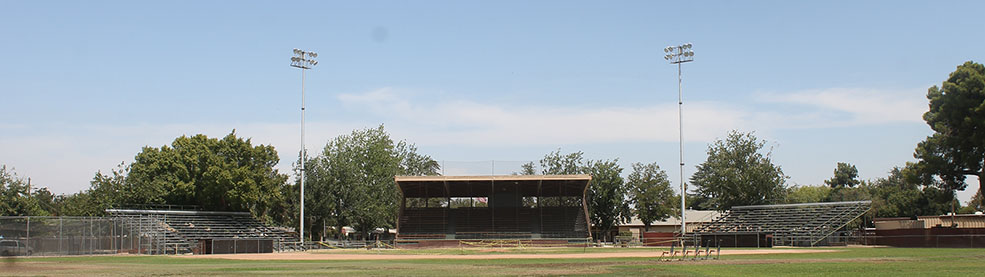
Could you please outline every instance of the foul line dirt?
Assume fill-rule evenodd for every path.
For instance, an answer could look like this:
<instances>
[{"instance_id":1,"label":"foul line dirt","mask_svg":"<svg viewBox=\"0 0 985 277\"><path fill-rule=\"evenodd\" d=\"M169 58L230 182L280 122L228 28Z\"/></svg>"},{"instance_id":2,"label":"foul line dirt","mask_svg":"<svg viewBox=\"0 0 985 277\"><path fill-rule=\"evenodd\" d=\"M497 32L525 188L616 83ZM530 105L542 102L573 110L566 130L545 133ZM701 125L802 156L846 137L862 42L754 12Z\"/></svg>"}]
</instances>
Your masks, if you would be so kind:
<instances>
[{"instance_id":1,"label":"foul line dirt","mask_svg":"<svg viewBox=\"0 0 985 277\"><path fill-rule=\"evenodd\" d=\"M440 255L436 254L380 254L368 253L364 254L344 253L316 253L298 252L251 254L230 254L196 255L176 256L184 258L200 258L246 260L371 260L408 260L431 259L453 259L457 260L480 259L568 259L615 258L653 258L660 257L663 251L636 251L632 252L586 253L556 254L551 253L539 254L484 254L480 255L470 254L457 255L453 254ZM749 250L722 250L721 255L766 254L820 253L841 251L829 249L751 249Z\"/></svg>"}]
</instances>

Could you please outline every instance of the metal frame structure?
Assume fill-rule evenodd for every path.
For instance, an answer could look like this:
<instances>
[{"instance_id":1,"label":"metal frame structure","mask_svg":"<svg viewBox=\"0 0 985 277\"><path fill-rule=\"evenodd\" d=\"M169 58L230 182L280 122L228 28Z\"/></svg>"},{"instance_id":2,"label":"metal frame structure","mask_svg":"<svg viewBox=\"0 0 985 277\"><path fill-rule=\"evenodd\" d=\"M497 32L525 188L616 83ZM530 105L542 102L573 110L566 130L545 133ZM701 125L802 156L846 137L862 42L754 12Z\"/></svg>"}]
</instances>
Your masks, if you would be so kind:
<instances>
[{"instance_id":1,"label":"metal frame structure","mask_svg":"<svg viewBox=\"0 0 985 277\"><path fill-rule=\"evenodd\" d=\"M153 217L164 246L166 254L181 254L186 253L209 254L212 247L203 245L202 242L210 244L214 241L245 240L253 241L262 240L272 240L272 251L285 251L300 250L300 243L294 236L279 228L268 227L254 218L247 212L188 211L162 210L138 210L110 209L106 212L115 217Z\"/></svg>"},{"instance_id":2,"label":"metal frame structure","mask_svg":"<svg viewBox=\"0 0 985 277\"><path fill-rule=\"evenodd\" d=\"M136 254L161 254L212 253L218 246L205 248L201 245L203 241L215 241L231 245L231 251L237 252L266 250L279 251L301 250L300 244L294 236L281 229L266 226L255 219L248 213L177 210L139 210L109 209L109 217L35 216L0 216L0 239L18 241L28 246L32 255L85 255L127 253Z\"/></svg>"},{"instance_id":3,"label":"metal frame structure","mask_svg":"<svg viewBox=\"0 0 985 277\"><path fill-rule=\"evenodd\" d=\"M871 207L871 201L851 201L847 202L837 202L741 206L734 207L721 217L693 233L694 238L718 236L769 235L772 239L772 245L791 246L812 246L824 245L825 239L869 211Z\"/></svg>"},{"instance_id":4,"label":"metal frame structure","mask_svg":"<svg viewBox=\"0 0 985 277\"><path fill-rule=\"evenodd\" d=\"M32 255L83 255L124 253L141 254L163 254L167 251L165 235L158 225L159 217L154 215L113 217L40 216L6 216L0 217L0 236L4 240L11 240L20 241L28 247Z\"/></svg>"}]
</instances>

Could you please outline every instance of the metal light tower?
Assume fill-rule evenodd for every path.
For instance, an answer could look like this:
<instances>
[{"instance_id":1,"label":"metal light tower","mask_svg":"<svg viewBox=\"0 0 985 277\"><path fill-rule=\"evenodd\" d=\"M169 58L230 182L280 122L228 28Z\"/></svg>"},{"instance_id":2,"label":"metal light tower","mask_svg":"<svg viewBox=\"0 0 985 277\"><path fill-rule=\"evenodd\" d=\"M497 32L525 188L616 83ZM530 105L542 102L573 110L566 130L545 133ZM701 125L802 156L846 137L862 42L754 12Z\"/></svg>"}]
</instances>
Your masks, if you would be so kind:
<instances>
[{"instance_id":1,"label":"metal light tower","mask_svg":"<svg viewBox=\"0 0 985 277\"><path fill-rule=\"evenodd\" d=\"M313 59L317 58L317 53L302 50L294 48L293 51L294 55L291 59L291 67L301 68L301 123L300 127L301 147L301 166L300 201L300 219L299 238L303 249L304 235L304 196L305 170L306 172L305 163L306 155L304 139L304 114L305 110L304 99L304 71L317 65L317 61Z\"/></svg>"},{"instance_id":2,"label":"metal light tower","mask_svg":"<svg viewBox=\"0 0 985 277\"><path fill-rule=\"evenodd\" d=\"M679 119L680 167L681 201L681 233L682 239L686 231L685 215L686 207L685 201L686 193L686 185L684 179L683 143L683 113L682 82L681 71L683 63L693 61L693 54L691 42L677 46L669 46L664 49L666 54L664 58L672 64L678 64L679 94Z\"/></svg>"}]
</instances>

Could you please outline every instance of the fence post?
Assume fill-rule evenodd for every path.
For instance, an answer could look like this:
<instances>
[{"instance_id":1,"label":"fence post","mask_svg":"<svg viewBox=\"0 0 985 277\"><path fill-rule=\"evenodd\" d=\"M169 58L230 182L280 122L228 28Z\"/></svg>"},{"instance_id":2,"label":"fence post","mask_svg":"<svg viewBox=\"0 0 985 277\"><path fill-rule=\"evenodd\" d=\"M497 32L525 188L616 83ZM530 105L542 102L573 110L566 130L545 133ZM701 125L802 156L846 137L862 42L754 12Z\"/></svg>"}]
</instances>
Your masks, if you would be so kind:
<instances>
[{"instance_id":1,"label":"fence post","mask_svg":"<svg viewBox=\"0 0 985 277\"><path fill-rule=\"evenodd\" d=\"M138 239L137 242L137 252L138 254L142 254L142 249L141 251L142 245L142 238L140 235L141 230L142 232L143 224L143 215L141 215L137 222L138 227L137 234Z\"/></svg>"},{"instance_id":2,"label":"fence post","mask_svg":"<svg viewBox=\"0 0 985 277\"><path fill-rule=\"evenodd\" d=\"M27 240L27 244L29 247L30 243L30 216L28 216L26 217L27 221L26 232Z\"/></svg>"},{"instance_id":3,"label":"fence post","mask_svg":"<svg viewBox=\"0 0 985 277\"><path fill-rule=\"evenodd\" d=\"M59 225L58 244L59 249L58 247L59 254L64 254L62 248L62 243L64 239L63 230L63 217L59 215Z\"/></svg>"}]
</instances>

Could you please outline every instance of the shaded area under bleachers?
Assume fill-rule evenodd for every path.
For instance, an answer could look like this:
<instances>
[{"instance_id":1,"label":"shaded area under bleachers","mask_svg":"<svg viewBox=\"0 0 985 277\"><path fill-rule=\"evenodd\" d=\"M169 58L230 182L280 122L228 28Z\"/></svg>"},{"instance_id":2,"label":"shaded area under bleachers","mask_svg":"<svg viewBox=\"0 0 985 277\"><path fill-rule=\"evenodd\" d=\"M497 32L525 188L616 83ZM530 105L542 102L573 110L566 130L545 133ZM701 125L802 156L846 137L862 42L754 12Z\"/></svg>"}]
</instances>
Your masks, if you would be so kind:
<instances>
[{"instance_id":1,"label":"shaded area under bleachers","mask_svg":"<svg viewBox=\"0 0 985 277\"><path fill-rule=\"evenodd\" d=\"M397 234L398 241L441 240L510 240L573 239L586 240L591 237L584 200L584 194L591 177L587 175L560 175L556 176L399 176L395 178L402 195Z\"/></svg>"},{"instance_id":2,"label":"shaded area under bleachers","mask_svg":"<svg viewBox=\"0 0 985 277\"><path fill-rule=\"evenodd\" d=\"M400 219L400 226L399 233L400 237L434 238L447 239L519 239L552 238L583 238L588 237L588 231L584 213L582 207L500 208L470 208L405 208Z\"/></svg>"}]
</instances>

